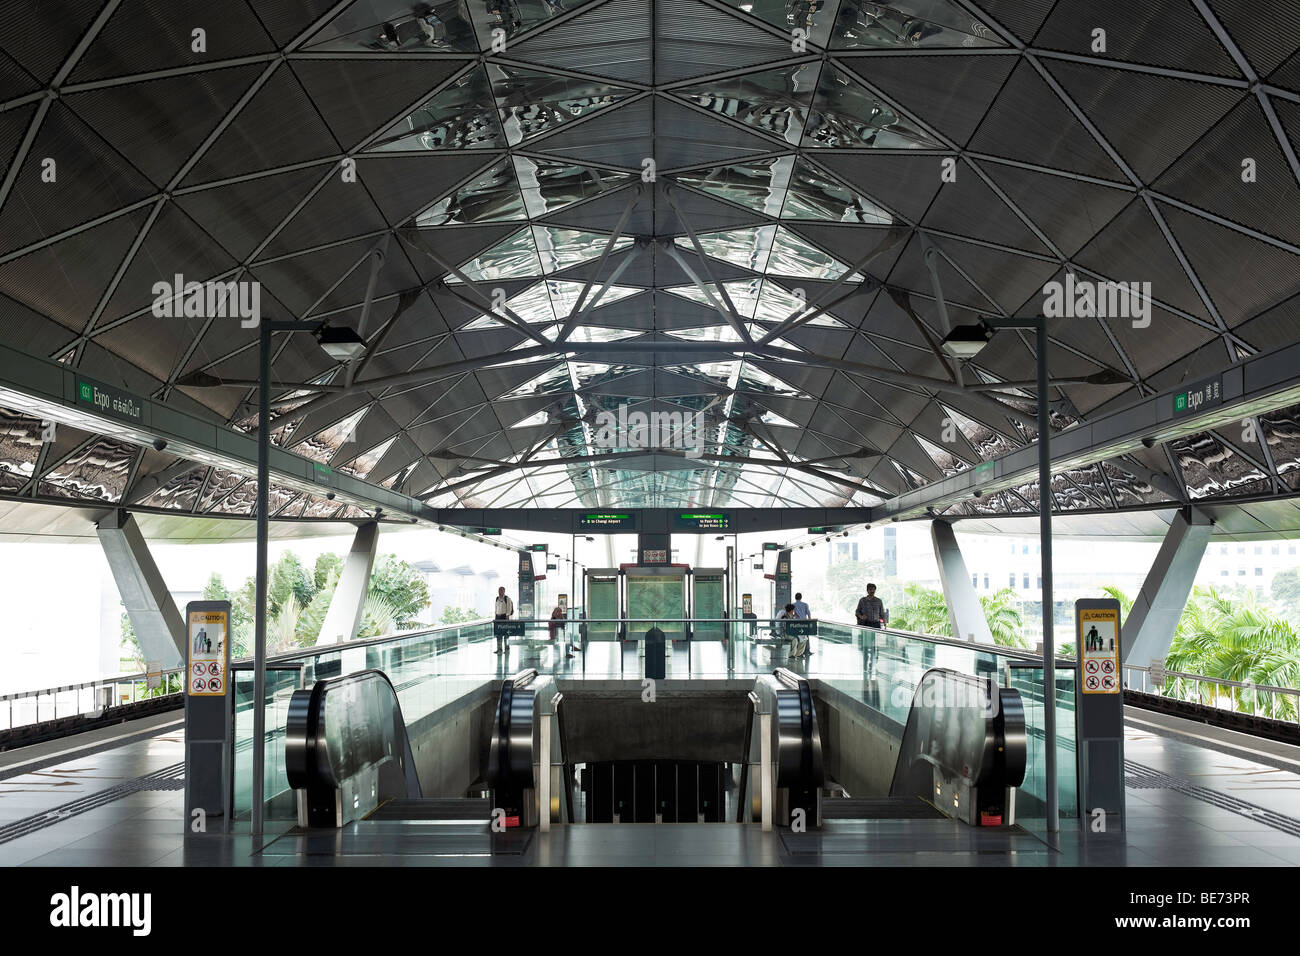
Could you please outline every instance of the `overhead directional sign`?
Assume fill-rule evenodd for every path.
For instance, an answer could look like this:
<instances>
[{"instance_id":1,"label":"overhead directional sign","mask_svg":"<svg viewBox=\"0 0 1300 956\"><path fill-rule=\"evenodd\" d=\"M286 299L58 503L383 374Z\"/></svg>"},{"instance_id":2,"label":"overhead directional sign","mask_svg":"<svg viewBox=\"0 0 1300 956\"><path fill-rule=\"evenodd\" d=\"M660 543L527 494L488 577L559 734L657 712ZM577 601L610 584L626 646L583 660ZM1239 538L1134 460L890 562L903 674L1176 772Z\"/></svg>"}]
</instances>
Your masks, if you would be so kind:
<instances>
[{"instance_id":1,"label":"overhead directional sign","mask_svg":"<svg viewBox=\"0 0 1300 956\"><path fill-rule=\"evenodd\" d=\"M731 531L730 514L723 512L686 512L684 513L674 513L672 519L674 531L689 532L714 531Z\"/></svg>"},{"instance_id":2,"label":"overhead directional sign","mask_svg":"<svg viewBox=\"0 0 1300 956\"><path fill-rule=\"evenodd\" d=\"M594 513L584 513L580 515L578 522L580 528L585 529L605 531L635 531L637 527L636 517L633 513L625 512L598 512Z\"/></svg>"},{"instance_id":3,"label":"overhead directional sign","mask_svg":"<svg viewBox=\"0 0 1300 956\"><path fill-rule=\"evenodd\" d=\"M139 423L143 421L144 405L142 400L132 394L78 376L77 399L79 404L89 406L102 413L128 422Z\"/></svg>"},{"instance_id":4,"label":"overhead directional sign","mask_svg":"<svg viewBox=\"0 0 1300 956\"><path fill-rule=\"evenodd\" d=\"M826 526L819 526L809 527L806 531L810 534L816 535L837 533L842 530L842 526L838 525L830 525Z\"/></svg>"},{"instance_id":5,"label":"overhead directional sign","mask_svg":"<svg viewBox=\"0 0 1300 956\"><path fill-rule=\"evenodd\" d=\"M780 551L781 545L776 542L765 542L763 545L763 551Z\"/></svg>"}]
</instances>

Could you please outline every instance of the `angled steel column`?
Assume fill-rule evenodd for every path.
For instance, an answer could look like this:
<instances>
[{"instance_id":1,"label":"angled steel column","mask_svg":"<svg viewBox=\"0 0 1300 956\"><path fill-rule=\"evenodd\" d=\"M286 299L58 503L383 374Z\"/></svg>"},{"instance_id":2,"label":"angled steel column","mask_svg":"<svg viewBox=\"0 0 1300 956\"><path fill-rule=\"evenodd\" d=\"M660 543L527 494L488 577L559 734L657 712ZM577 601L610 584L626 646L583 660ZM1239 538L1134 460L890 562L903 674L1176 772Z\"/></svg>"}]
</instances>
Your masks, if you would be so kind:
<instances>
[{"instance_id":1,"label":"angled steel column","mask_svg":"<svg viewBox=\"0 0 1300 956\"><path fill-rule=\"evenodd\" d=\"M1054 617L1052 541L1052 509L1049 386L1048 380L1046 319L1040 315L1036 318L1037 358L1037 395L1038 415L1040 540L1042 586L1044 702L1044 761L1046 781L1046 825L1049 833L1059 832L1059 787L1057 775L1056 692L1054 661Z\"/></svg>"},{"instance_id":2,"label":"angled steel column","mask_svg":"<svg viewBox=\"0 0 1300 956\"><path fill-rule=\"evenodd\" d=\"M1154 658L1163 658L1169 647L1212 533L1212 520L1200 510L1189 507L1177 512L1141 589L1121 630L1121 661L1144 667Z\"/></svg>"},{"instance_id":3,"label":"angled steel column","mask_svg":"<svg viewBox=\"0 0 1300 956\"><path fill-rule=\"evenodd\" d=\"M183 667L186 661L183 619L170 594L132 515L124 510L117 510L99 522L95 528L122 600L147 661L160 663L163 668Z\"/></svg>"},{"instance_id":4,"label":"angled steel column","mask_svg":"<svg viewBox=\"0 0 1300 956\"><path fill-rule=\"evenodd\" d=\"M373 520L358 527L316 642L318 644L343 643L355 639L361 620L377 549L379 523Z\"/></svg>"},{"instance_id":5,"label":"angled steel column","mask_svg":"<svg viewBox=\"0 0 1300 956\"><path fill-rule=\"evenodd\" d=\"M931 522L931 536L947 606L953 635L959 639L992 644L993 640L983 609L972 583L952 526L949 522L939 519Z\"/></svg>"}]
</instances>

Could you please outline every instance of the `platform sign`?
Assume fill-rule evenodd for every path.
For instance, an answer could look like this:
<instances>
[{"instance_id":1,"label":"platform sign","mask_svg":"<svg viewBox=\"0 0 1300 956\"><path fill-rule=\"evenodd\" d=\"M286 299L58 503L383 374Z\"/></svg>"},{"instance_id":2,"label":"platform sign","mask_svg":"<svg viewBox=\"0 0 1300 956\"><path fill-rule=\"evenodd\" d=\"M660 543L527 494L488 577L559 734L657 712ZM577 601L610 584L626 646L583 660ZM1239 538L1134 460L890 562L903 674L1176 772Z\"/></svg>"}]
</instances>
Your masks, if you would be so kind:
<instances>
[{"instance_id":1,"label":"platform sign","mask_svg":"<svg viewBox=\"0 0 1300 956\"><path fill-rule=\"evenodd\" d=\"M1173 414L1180 417L1223 404L1223 376L1219 375L1193 384L1183 391L1176 393L1173 398Z\"/></svg>"},{"instance_id":2,"label":"platform sign","mask_svg":"<svg viewBox=\"0 0 1300 956\"><path fill-rule=\"evenodd\" d=\"M1078 629L1081 688L1082 694L1120 694L1119 608L1111 608L1082 608L1078 610Z\"/></svg>"},{"instance_id":3,"label":"platform sign","mask_svg":"<svg viewBox=\"0 0 1300 956\"><path fill-rule=\"evenodd\" d=\"M772 551L777 551L781 550L781 545L777 542L764 542L763 547L763 552Z\"/></svg>"},{"instance_id":4,"label":"platform sign","mask_svg":"<svg viewBox=\"0 0 1300 956\"><path fill-rule=\"evenodd\" d=\"M228 605L224 608L196 609L193 603L187 607L187 642L188 646L187 693L191 696L225 696L227 689L228 638L230 613ZM211 604L221 602L193 602Z\"/></svg>"},{"instance_id":5,"label":"platform sign","mask_svg":"<svg viewBox=\"0 0 1300 956\"><path fill-rule=\"evenodd\" d=\"M535 543L529 546L532 552L548 553L548 544L544 543L540 544Z\"/></svg>"},{"instance_id":6,"label":"platform sign","mask_svg":"<svg viewBox=\"0 0 1300 956\"><path fill-rule=\"evenodd\" d=\"M1077 645L1075 701L1076 771L1078 811L1086 835L1123 831L1125 826L1123 686L1121 676L1121 613L1118 601L1111 599L1079 599L1075 604Z\"/></svg>"},{"instance_id":7,"label":"platform sign","mask_svg":"<svg viewBox=\"0 0 1300 956\"><path fill-rule=\"evenodd\" d=\"M523 638L525 629L525 622L522 620L495 620L493 623L494 637L499 638Z\"/></svg>"}]
</instances>

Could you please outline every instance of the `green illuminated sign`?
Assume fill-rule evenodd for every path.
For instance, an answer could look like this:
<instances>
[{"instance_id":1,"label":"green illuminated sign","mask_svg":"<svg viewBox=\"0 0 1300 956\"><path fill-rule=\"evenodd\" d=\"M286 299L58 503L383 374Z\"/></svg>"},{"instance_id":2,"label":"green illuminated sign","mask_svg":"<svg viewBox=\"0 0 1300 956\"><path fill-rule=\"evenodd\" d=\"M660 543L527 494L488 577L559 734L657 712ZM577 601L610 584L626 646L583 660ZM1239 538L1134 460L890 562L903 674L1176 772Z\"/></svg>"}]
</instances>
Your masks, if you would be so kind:
<instances>
[{"instance_id":1,"label":"green illuminated sign","mask_svg":"<svg viewBox=\"0 0 1300 956\"><path fill-rule=\"evenodd\" d=\"M775 542L765 542L763 545L763 551L777 551L781 550L780 544Z\"/></svg>"},{"instance_id":2,"label":"green illuminated sign","mask_svg":"<svg viewBox=\"0 0 1300 956\"><path fill-rule=\"evenodd\" d=\"M730 516L726 513L676 513L673 517L673 530L680 531L730 531Z\"/></svg>"},{"instance_id":3,"label":"green illuminated sign","mask_svg":"<svg viewBox=\"0 0 1300 956\"><path fill-rule=\"evenodd\" d=\"M579 519L579 527L584 529L617 530L636 530L636 523L635 516L630 513L602 513L583 513Z\"/></svg>"}]
</instances>

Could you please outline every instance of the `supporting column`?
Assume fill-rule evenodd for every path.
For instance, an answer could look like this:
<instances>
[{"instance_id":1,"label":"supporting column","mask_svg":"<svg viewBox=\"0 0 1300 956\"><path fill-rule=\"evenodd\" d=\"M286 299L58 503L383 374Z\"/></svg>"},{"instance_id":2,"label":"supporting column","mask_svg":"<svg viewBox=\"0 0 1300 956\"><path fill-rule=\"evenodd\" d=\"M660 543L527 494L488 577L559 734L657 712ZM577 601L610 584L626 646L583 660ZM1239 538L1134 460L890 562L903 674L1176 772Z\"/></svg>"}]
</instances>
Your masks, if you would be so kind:
<instances>
[{"instance_id":1,"label":"supporting column","mask_svg":"<svg viewBox=\"0 0 1300 956\"><path fill-rule=\"evenodd\" d=\"M317 644L341 643L355 639L361 621L377 547L379 527L378 522L369 522L358 527L357 531L317 640Z\"/></svg>"},{"instance_id":2,"label":"supporting column","mask_svg":"<svg viewBox=\"0 0 1300 956\"><path fill-rule=\"evenodd\" d=\"M932 539L942 587L946 601L953 635L959 639L992 644L993 640L983 609L971 580L951 524L943 520L934 520L931 525Z\"/></svg>"},{"instance_id":3,"label":"supporting column","mask_svg":"<svg viewBox=\"0 0 1300 956\"><path fill-rule=\"evenodd\" d=\"M164 668L178 668L185 664L184 621L169 592L132 515L124 510L118 509L97 523L97 533L120 594L147 662L157 662Z\"/></svg>"},{"instance_id":4,"label":"supporting column","mask_svg":"<svg viewBox=\"0 0 1300 956\"><path fill-rule=\"evenodd\" d=\"M1201 511L1189 506L1176 514L1144 583L1122 628L1122 661L1146 667L1153 658L1162 658L1166 655L1189 596L1212 531L1212 520Z\"/></svg>"}]
</instances>

